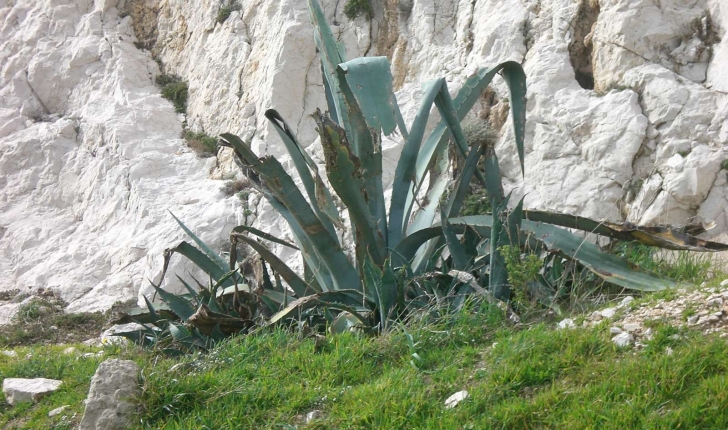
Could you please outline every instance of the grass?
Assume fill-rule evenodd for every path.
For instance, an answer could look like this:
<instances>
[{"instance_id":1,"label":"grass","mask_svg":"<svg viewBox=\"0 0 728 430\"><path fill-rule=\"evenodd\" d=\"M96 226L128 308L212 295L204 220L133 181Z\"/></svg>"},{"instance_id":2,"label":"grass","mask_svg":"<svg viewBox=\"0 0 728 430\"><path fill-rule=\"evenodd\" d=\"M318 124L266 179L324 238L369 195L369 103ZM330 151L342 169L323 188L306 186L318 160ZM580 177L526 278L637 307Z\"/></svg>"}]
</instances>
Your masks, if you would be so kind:
<instances>
[{"instance_id":1,"label":"grass","mask_svg":"<svg viewBox=\"0 0 728 430\"><path fill-rule=\"evenodd\" d=\"M187 104L188 94L188 84L180 77L176 75L164 74L160 74L155 78L155 82L160 89L162 97L172 102L177 113L185 113Z\"/></svg>"},{"instance_id":2,"label":"grass","mask_svg":"<svg viewBox=\"0 0 728 430\"><path fill-rule=\"evenodd\" d=\"M373 11L371 3L371 0L347 0L343 10L345 15L351 20L355 19L359 16L363 14L368 19L366 20L371 20L373 15Z\"/></svg>"},{"instance_id":3,"label":"grass","mask_svg":"<svg viewBox=\"0 0 728 430\"><path fill-rule=\"evenodd\" d=\"M699 285L713 278L718 274L715 270L711 253L701 253L685 251L673 252L666 252L660 249L637 243L617 242L613 249L615 253L623 257L633 264L645 270L657 273L680 282L685 282Z\"/></svg>"},{"instance_id":4,"label":"grass","mask_svg":"<svg viewBox=\"0 0 728 430\"><path fill-rule=\"evenodd\" d=\"M220 428L395 429L426 428L448 429L529 428L727 428L728 416L723 412L728 398L728 343L720 338L659 324L654 327L654 337L642 351L617 349L612 345L607 324L588 329L554 331L552 325L536 324L516 328L507 324L499 308L473 304L468 311L425 323L417 321L379 337L364 337L351 333L328 338L323 345L280 329L226 341L207 355L188 356L181 359L167 358L136 349L106 348L105 357L131 358L144 368L143 408L135 428L173 429ZM20 348L18 357L0 361L0 377L47 377L64 379L63 388L34 406L3 407L0 425L9 428L18 417L26 420L22 428L54 428L62 417L48 418L47 411L67 403L73 406L65 415L80 414L88 383L100 359L80 359L60 353L60 347L44 348ZM465 388L470 396L453 409L444 408L444 399ZM304 415L319 410L318 418L305 425ZM175 370L169 370L177 363L184 363ZM413 353L420 358L414 366Z\"/></svg>"},{"instance_id":5,"label":"grass","mask_svg":"<svg viewBox=\"0 0 728 430\"><path fill-rule=\"evenodd\" d=\"M228 4L221 6L218 12L216 19L217 23L223 23L229 18L233 11L238 11L242 9L242 4L237 1L233 1Z\"/></svg>"},{"instance_id":6,"label":"grass","mask_svg":"<svg viewBox=\"0 0 728 430\"><path fill-rule=\"evenodd\" d=\"M182 134L188 146L192 149L202 158L216 156L219 148L218 139L208 135L203 132L195 132L187 130Z\"/></svg>"},{"instance_id":7,"label":"grass","mask_svg":"<svg viewBox=\"0 0 728 430\"><path fill-rule=\"evenodd\" d=\"M101 328L110 320L114 310L104 313L99 312L93 313L68 314L63 311L65 304L51 293L42 293L43 295L34 299L20 308L13 324L0 326L0 348L4 348L22 345L37 344L50 344L64 342L81 342L90 338L97 337Z\"/></svg>"}]
</instances>

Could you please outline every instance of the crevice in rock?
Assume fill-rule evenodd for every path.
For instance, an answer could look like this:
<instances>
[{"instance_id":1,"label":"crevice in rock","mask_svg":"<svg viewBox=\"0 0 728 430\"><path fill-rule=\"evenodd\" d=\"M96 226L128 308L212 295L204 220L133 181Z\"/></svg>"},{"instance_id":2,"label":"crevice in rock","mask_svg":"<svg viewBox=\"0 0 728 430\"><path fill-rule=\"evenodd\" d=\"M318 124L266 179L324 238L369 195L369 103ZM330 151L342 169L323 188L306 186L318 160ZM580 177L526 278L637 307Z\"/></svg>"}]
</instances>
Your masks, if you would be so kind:
<instances>
[{"instance_id":1,"label":"crevice in rock","mask_svg":"<svg viewBox=\"0 0 728 430\"><path fill-rule=\"evenodd\" d=\"M123 14L131 15L133 28L136 39L135 46L139 49L145 49L150 50L155 46L158 36L158 23L157 18L160 11L157 2L152 2L144 0L132 0L126 4L121 12Z\"/></svg>"},{"instance_id":2,"label":"crevice in rock","mask_svg":"<svg viewBox=\"0 0 728 430\"><path fill-rule=\"evenodd\" d=\"M378 27L378 31L376 43L376 54L382 56L387 56L391 60L398 40L400 35L399 30L399 11L398 0L379 0L372 3L375 11L373 19L377 21Z\"/></svg>"},{"instance_id":3,"label":"crevice in rock","mask_svg":"<svg viewBox=\"0 0 728 430\"><path fill-rule=\"evenodd\" d=\"M598 0L582 0L578 8L575 20L572 23L572 41L569 46L570 61L574 70L576 80L583 89L594 90L594 81L592 63L592 38L600 10Z\"/></svg>"}]
</instances>

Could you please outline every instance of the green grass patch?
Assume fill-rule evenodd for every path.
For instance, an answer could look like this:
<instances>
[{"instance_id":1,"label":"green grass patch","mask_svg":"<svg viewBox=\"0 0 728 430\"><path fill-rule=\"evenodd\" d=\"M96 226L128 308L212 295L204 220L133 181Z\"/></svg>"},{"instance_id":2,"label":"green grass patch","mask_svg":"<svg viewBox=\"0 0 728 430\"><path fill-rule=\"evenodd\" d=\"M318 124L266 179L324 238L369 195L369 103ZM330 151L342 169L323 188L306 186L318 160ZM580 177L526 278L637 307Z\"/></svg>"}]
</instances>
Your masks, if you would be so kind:
<instances>
[{"instance_id":1,"label":"green grass patch","mask_svg":"<svg viewBox=\"0 0 728 430\"><path fill-rule=\"evenodd\" d=\"M195 132L187 130L182 134L188 146L192 149L201 157L211 157L216 156L219 148L218 139L208 135L203 132Z\"/></svg>"},{"instance_id":2,"label":"green grass patch","mask_svg":"<svg viewBox=\"0 0 728 430\"><path fill-rule=\"evenodd\" d=\"M155 78L155 82L160 89L162 97L172 102L177 113L185 113L187 104L188 94L188 84L180 77L176 75L164 74L160 74Z\"/></svg>"},{"instance_id":3,"label":"green grass patch","mask_svg":"<svg viewBox=\"0 0 728 430\"><path fill-rule=\"evenodd\" d=\"M178 358L159 356L138 349L108 348L103 357L131 358L143 366L143 406L136 429L240 428L375 429L549 428L570 429L597 428L727 428L728 416L724 412L728 396L728 344L722 339L656 322L652 339L643 350L618 349L612 345L607 324L588 329L555 331L549 324L514 327L505 322L501 309L485 304L473 304L464 312L437 318L427 316L376 338L350 333L328 337L323 344L279 328L225 341L207 355L196 354ZM61 354L62 347L18 348L18 357L0 360L0 377L49 377L64 380L63 388L37 404L12 408L2 405L0 427L21 428L73 428L60 417L48 418L47 411L66 404L73 405L63 416L80 418L90 379L102 358L83 358ZM451 410L444 407L445 399L459 390L468 390L469 397ZM317 418L305 424L305 415L320 410Z\"/></svg>"},{"instance_id":4,"label":"green grass patch","mask_svg":"<svg viewBox=\"0 0 728 430\"><path fill-rule=\"evenodd\" d=\"M232 1L225 5L221 6L218 12L216 19L217 23L223 23L229 18L233 11L238 11L242 9L242 5L237 1Z\"/></svg>"},{"instance_id":5,"label":"green grass patch","mask_svg":"<svg viewBox=\"0 0 728 430\"><path fill-rule=\"evenodd\" d=\"M368 20L372 19L373 13L373 8L372 10L371 0L348 0L344 6L344 14L351 20L355 19L361 15L365 15Z\"/></svg>"}]
</instances>

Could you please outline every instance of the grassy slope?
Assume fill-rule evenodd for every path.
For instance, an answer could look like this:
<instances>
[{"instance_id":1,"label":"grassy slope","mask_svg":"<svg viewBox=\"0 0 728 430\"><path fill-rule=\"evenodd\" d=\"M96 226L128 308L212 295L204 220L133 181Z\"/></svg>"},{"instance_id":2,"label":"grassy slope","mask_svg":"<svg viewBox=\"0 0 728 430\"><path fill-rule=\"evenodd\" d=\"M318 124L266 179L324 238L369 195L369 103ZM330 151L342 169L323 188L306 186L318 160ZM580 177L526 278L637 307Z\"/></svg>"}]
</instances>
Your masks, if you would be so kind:
<instances>
[{"instance_id":1,"label":"grassy slope","mask_svg":"<svg viewBox=\"0 0 728 430\"><path fill-rule=\"evenodd\" d=\"M378 338L365 338L352 334L333 337L317 349L314 342L279 330L226 342L209 355L183 358L183 365L170 373L169 369L181 360L159 358L135 350L107 349L105 356L119 356L134 359L144 367L144 410L140 415L139 428L187 429L194 428L293 428L374 428L391 429L436 428L441 429L482 428L728 428L728 342L719 338L657 324L654 339L644 350L618 350L610 343L609 326L558 332L543 324L515 328L504 322L499 310L484 306L433 324L414 324L408 329L415 345L412 349L403 328ZM69 403L80 414L88 383L100 359L78 359L60 354L58 348L19 349L19 359L0 357L0 377L58 377L64 380L64 388L33 407L1 408L0 427L17 416L26 421L20 428L53 428L61 419L47 417L47 410ZM465 388L471 396L453 409L444 408L444 399ZM324 416L306 425L300 424L300 415L320 409ZM421 357L421 364L411 356L414 351ZM673 349L672 356L666 353L667 345Z\"/></svg>"}]
</instances>

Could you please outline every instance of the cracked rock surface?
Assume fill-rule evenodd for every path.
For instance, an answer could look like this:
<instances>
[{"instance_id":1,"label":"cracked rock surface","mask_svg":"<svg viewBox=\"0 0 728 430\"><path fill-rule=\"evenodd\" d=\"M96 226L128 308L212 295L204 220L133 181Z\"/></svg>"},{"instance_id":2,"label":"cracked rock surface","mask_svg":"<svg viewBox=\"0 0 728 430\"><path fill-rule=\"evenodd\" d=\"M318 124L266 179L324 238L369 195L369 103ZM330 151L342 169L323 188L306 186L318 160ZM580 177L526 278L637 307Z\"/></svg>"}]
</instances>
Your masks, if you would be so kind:
<instances>
[{"instance_id":1,"label":"cracked rock surface","mask_svg":"<svg viewBox=\"0 0 728 430\"><path fill-rule=\"evenodd\" d=\"M185 237L167 211L173 212L215 249L224 250L230 228L244 222L242 202L219 191L225 181L238 173L228 150L221 150L217 158L199 159L180 138L183 126L212 135L230 131L250 140L257 154L283 155L285 150L263 116L266 108L278 109L316 160L322 159L310 113L326 104L305 0L246 1L223 22L216 22L221 1L167 2L156 0L0 0L0 290L57 289L72 311L106 309L116 302L153 292L146 279L157 282L162 269L162 252ZM724 239L728 230L728 182L722 164L728 157L728 75L722 72L728 64L728 7L720 0L385 0L369 22L363 16L351 22L343 13L344 0L320 0L335 35L345 44L348 56L385 55L391 59L395 87L405 120L411 124L419 103L421 82L444 76L453 92L477 69L509 60L522 62L529 82L525 181L520 174L507 112L507 89L501 79L494 82L491 95L480 100L472 114L489 121L501 134L497 148L507 190L526 197L525 206L617 221L626 220L643 224L684 223L694 216L717 224L710 237ZM162 71L178 75L190 85L186 116L175 114L173 106L161 97L152 79ZM285 222L253 192L248 201L255 227L290 240ZM384 180L390 182L402 142L397 136L383 140ZM182 259L173 259L169 274L185 275L191 269ZM285 260L300 261L292 252L275 249ZM179 288L171 275L164 287Z\"/></svg>"}]
</instances>

